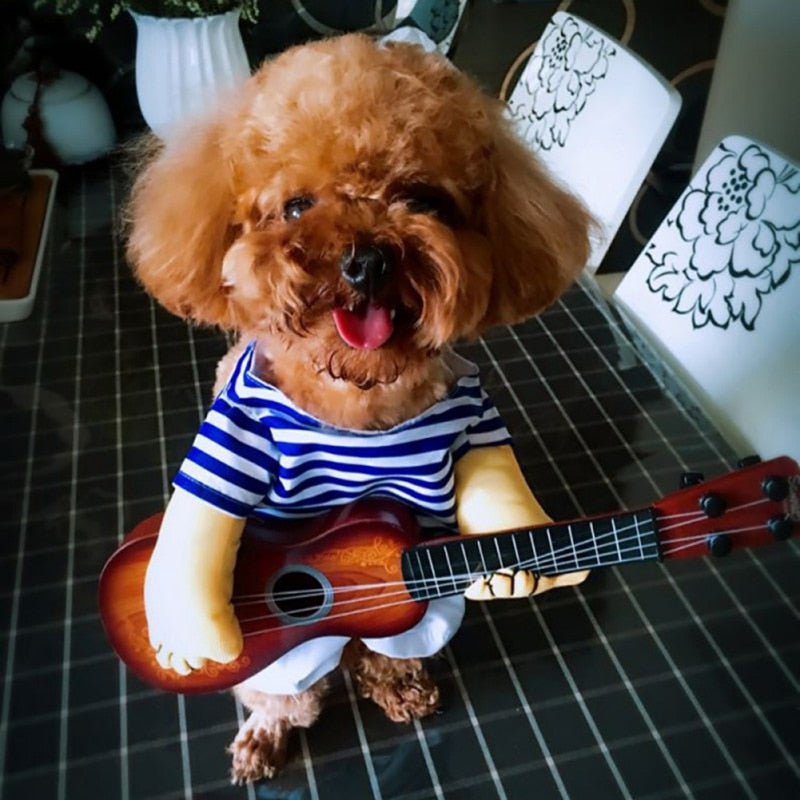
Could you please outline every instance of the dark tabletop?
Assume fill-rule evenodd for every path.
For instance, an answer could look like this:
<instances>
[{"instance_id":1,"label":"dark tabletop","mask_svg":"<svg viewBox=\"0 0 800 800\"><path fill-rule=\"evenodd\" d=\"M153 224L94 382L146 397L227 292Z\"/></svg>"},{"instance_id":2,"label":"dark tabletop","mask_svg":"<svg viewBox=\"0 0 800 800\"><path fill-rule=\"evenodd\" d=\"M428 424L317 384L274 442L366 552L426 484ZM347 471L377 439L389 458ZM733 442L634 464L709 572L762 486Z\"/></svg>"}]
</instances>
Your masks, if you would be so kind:
<instances>
[{"instance_id":1,"label":"dark tabletop","mask_svg":"<svg viewBox=\"0 0 800 800\"><path fill-rule=\"evenodd\" d=\"M158 308L134 283L112 229L124 188L118 174L102 164L63 176L51 249L31 318L0 327L1 405L0 570L2 701L2 795L6 798L378 798L673 798L793 798L800 797L798 547L793 543L734 553L726 559L628 565L595 571L582 587L557 590L532 601L469 605L465 626L432 666L445 698L442 714L408 726L391 723L370 703L355 697L349 679L338 676L327 708L316 725L293 740L291 764L280 779L248 788L229 787L227 747L244 712L227 692L186 698L154 691L127 672L110 650L100 626L95 596L99 570L124 533L139 520L164 507L171 479L208 406L215 363L227 348L223 336L191 328ZM675 490L683 469L717 475L734 466L736 457L705 420L647 367L614 317L589 287L577 286L542 317L461 349L481 366L484 382L514 435L517 454L540 500L553 517L563 519L647 504Z\"/></svg>"}]
</instances>

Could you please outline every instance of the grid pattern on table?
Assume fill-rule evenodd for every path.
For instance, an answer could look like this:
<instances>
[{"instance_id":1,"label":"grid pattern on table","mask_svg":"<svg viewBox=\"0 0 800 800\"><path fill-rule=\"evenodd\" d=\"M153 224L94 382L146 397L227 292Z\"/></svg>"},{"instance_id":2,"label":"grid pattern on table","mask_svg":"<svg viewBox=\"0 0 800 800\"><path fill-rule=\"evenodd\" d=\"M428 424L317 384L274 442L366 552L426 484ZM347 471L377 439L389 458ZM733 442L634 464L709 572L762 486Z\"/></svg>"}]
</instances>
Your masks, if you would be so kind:
<instances>
[{"instance_id":1,"label":"grid pattern on table","mask_svg":"<svg viewBox=\"0 0 800 800\"><path fill-rule=\"evenodd\" d=\"M397 726L355 694L349 676L338 676L327 708L317 725L295 737L291 763L279 780L245 788L228 786L226 749L244 713L229 694L182 698L153 690L125 671L108 648L96 613L96 580L103 563L127 529L164 505L173 475L205 411L216 361L227 347L221 336L188 327L156 307L133 282L111 227L123 186L116 176L100 165L64 179L59 203L66 244L51 253L32 317L0 329L2 381L0 568L2 702L1 797L104 798L444 798L748 798L800 796L800 737L796 736L800 649L796 543L738 553L728 559L633 565L596 572L582 587L551 592L534 601L470 605L465 625L443 654L430 663L446 701L443 714L408 726ZM544 507L558 519L642 505L674 490L682 469L721 473L733 465L733 456L703 417L677 406L639 359L621 327L586 288L576 287L541 318L461 348L480 365L486 386L513 432L519 458Z\"/></svg>"}]
</instances>

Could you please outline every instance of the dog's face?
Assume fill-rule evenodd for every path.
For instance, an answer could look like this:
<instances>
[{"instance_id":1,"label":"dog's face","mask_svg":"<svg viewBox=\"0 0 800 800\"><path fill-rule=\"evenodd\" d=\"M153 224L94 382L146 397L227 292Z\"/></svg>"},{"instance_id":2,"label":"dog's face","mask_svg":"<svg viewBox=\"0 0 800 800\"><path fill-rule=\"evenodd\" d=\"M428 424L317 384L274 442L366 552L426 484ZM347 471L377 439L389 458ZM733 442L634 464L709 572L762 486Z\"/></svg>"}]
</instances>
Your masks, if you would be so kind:
<instances>
[{"instance_id":1,"label":"dog's face","mask_svg":"<svg viewBox=\"0 0 800 800\"><path fill-rule=\"evenodd\" d=\"M180 147L170 147L147 168L134 189L129 253L143 282L167 307L196 319L281 340L313 368L367 389L378 383L389 383L457 339L475 336L492 324L516 321L540 310L561 292L587 257L586 216L578 204L550 181L508 129L497 105L443 59L411 46L378 47L363 36L350 36L293 49L262 68L242 91L233 108L211 121Z\"/></svg>"}]
</instances>

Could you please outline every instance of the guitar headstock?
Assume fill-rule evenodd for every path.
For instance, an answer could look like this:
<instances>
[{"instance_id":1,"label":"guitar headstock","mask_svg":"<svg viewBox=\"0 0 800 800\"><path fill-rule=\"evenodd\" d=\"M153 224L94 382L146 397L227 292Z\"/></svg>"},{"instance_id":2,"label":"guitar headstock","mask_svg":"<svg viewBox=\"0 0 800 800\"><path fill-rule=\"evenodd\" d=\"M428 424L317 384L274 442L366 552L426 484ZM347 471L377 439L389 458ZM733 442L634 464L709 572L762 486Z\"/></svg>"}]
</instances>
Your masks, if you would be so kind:
<instances>
[{"instance_id":1,"label":"guitar headstock","mask_svg":"<svg viewBox=\"0 0 800 800\"><path fill-rule=\"evenodd\" d=\"M697 473L686 473L682 481L685 488L654 504L662 558L694 557L711 554L721 557L737 547L751 547L788 539L800 530L800 469L794 459L784 456L763 462L751 463L729 474L706 481Z\"/></svg>"}]
</instances>

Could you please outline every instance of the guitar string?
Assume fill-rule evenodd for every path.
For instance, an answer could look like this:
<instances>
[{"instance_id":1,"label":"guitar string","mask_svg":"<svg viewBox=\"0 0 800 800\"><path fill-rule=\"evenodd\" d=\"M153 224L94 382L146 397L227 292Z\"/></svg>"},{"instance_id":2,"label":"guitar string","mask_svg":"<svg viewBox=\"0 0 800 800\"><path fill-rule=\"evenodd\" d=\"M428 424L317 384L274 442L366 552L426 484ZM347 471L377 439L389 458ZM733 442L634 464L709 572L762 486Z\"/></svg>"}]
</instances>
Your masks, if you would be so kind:
<instances>
[{"instance_id":1,"label":"guitar string","mask_svg":"<svg viewBox=\"0 0 800 800\"><path fill-rule=\"evenodd\" d=\"M700 509L696 511L665 515L656 517L658 524L658 532L665 532L710 518ZM637 529L644 523L633 523L596 537L593 541ZM305 596L318 594L319 589L286 591L288 592L280 594L282 598L292 597L297 598ZM726 511L727 515L769 501L768 497L732 507ZM237 602L251 599L255 602L260 602L263 598L263 594L237 596L233 599ZM671 525L664 525L660 523L684 516L690 513L694 514L693 518ZM573 551L570 545L552 553L554 556ZM366 588L371 588L370 583L359 586L353 587L353 592ZM376 588L387 584L374 584ZM554 526L560 527L561 523ZM435 546L435 540L431 541ZM602 518L598 522L603 522Z\"/></svg>"},{"instance_id":2,"label":"guitar string","mask_svg":"<svg viewBox=\"0 0 800 800\"><path fill-rule=\"evenodd\" d=\"M445 578L430 578L406 582L400 581L387 582L383 584L365 585L361 587L341 587L348 590L377 587L383 587L390 588L399 587L400 591L390 592L384 592L343 600L336 602L337 607L350 604L367 602L374 599L383 599L394 596L408 595L408 587L415 588L431 589L443 584L450 586L457 583L463 583L463 589L467 587L484 573L455 573ZM517 569L525 569L538 565L533 563L533 559L519 561L513 567ZM291 613L304 613L319 609L319 604L311 607L295 610ZM282 594L264 595L258 604L262 605L266 598L276 598L285 599ZM631 552L642 553L638 544L631 547L622 549L621 552ZM574 560L569 566L579 570L592 565L575 564ZM261 619L270 619L271 615L260 617L247 617L248 622ZM244 605L255 605L255 600L245 603L235 603L236 608L240 608ZM438 592L425 599L443 596ZM335 591L338 595L341 589L337 587ZM322 592L317 590L315 596L319 596ZM628 561L636 561L641 559L628 559ZM646 545L654 548L656 544ZM590 548L584 548L585 553Z\"/></svg>"},{"instance_id":3,"label":"guitar string","mask_svg":"<svg viewBox=\"0 0 800 800\"><path fill-rule=\"evenodd\" d=\"M595 558L640 550L641 536L619 538L612 532L595 537L593 541L579 544L576 549L569 545L545 555L502 566L508 568L527 569L533 567L542 572L550 568L563 572L571 570L604 565L593 561L587 564L577 563L575 556L579 553L591 553ZM404 581L393 581L337 587L337 593L360 592L369 589L383 589L396 586L412 589L429 585L438 586L469 578L474 581L486 573L480 570L473 573L456 573ZM265 593L235 596L231 601L238 607L255 604L260 605L267 596L285 600L319 596L322 589L318 588L280 592L269 595ZM697 534L689 537L672 538L668 543L661 543L661 555L667 556L694 546L706 540L708 534ZM719 533L732 534L762 530L764 525L725 529ZM618 550L616 543L624 544L631 541L638 543L632 547ZM597 543L601 538L613 537L612 542ZM627 559L620 562L615 561L610 563L625 563L642 559ZM569 557L560 561L558 557L563 554ZM645 543L649 547L654 545Z\"/></svg>"},{"instance_id":4,"label":"guitar string","mask_svg":"<svg viewBox=\"0 0 800 800\"><path fill-rule=\"evenodd\" d=\"M620 538L618 534L637 529L635 525L631 525L598 535L590 542L585 542L579 545L585 549L595 551L594 544L602 539L611 539L611 541L601 543L601 547L611 548L610 553L617 553L615 546L617 539L621 544L631 541L639 542L642 535ZM534 563L533 559L528 559L531 566L558 566L558 556L572 554L573 548L571 544L537 556L542 561ZM371 584L364 584L349 586L336 591L360 591L371 588L379 588L392 585L406 586L418 583L437 581L436 577L418 579L409 582L401 581L378 582ZM314 589L288 590L278 593L281 598L300 598L306 596L315 596L319 594L319 587ZM239 604L248 601L261 602L265 596L263 592L258 594L236 595L231 599ZM470 543L468 538L463 542L457 540L451 543L455 544ZM432 543L435 547L437 543L433 539ZM640 532L643 523L639 523Z\"/></svg>"},{"instance_id":5,"label":"guitar string","mask_svg":"<svg viewBox=\"0 0 800 800\"><path fill-rule=\"evenodd\" d=\"M681 527L692 524L700 519L710 519L708 520L722 519L722 517L707 517L704 512L700 511L698 519L692 519L665 526L659 526L659 532L666 532ZM772 501L765 497L757 500L735 506L725 510L725 515L736 512Z\"/></svg>"},{"instance_id":6,"label":"guitar string","mask_svg":"<svg viewBox=\"0 0 800 800\"><path fill-rule=\"evenodd\" d=\"M408 598L387 603L383 603L366 609L355 609L326 616L324 620L337 619L344 617L352 616L356 614L371 613L389 608L419 602L412 598ZM272 630L281 629L289 627L296 627L308 624L308 621L299 621L283 623L275 626L271 626L257 631L252 631L242 632L244 637L266 633ZM420 598L420 600L428 600L435 599L440 596L437 594L432 594L428 596ZM469 581L465 584L465 588L469 585ZM264 617L268 619L274 619L274 617Z\"/></svg>"},{"instance_id":7,"label":"guitar string","mask_svg":"<svg viewBox=\"0 0 800 800\"><path fill-rule=\"evenodd\" d=\"M408 592L404 589L394 592L383 592L379 594L351 599L337 602L337 607L359 603L371 602L372 600L385 599L399 595L407 596ZM483 574L479 572L477 573L455 575L439 583L455 584L459 586L459 591L465 589ZM439 592L430 590L434 588L423 584L422 589L428 589L428 594L417 598L421 600L428 600L443 596ZM574 569L587 568L593 566L594 562L583 564L579 562L569 565ZM297 610L293 613L313 612L319 609L319 604L309 608ZM258 617L249 617L246 622L257 621L261 619L275 619L270 615ZM535 565L523 561L517 567L524 568ZM640 547L627 548L628 552L641 552ZM633 559L624 559L622 563L640 561L640 557ZM431 584L431 578L424 581L419 581L416 583ZM385 606L379 605L367 610L377 610ZM405 602L417 602L412 598L406 598ZM338 615L329 615L326 619L334 618ZM305 624L305 620L299 620L297 624ZM361 613L368 609L360 609ZM655 544L649 546L654 548Z\"/></svg>"},{"instance_id":8,"label":"guitar string","mask_svg":"<svg viewBox=\"0 0 800 800\"><path fill-rule=\"evenodd\" d=\"M442 596L439 592L431 593L417 599L409 597L401 600L388 603L382 603L365 609L360 608L328 615L323 619L328 620L359 614L368 613L424 600L431 600ZM243 632L243 636L252 636L278 629L305 625L317 620L299 620L295 622L287 622L255 631ZM362 603L408 593L407 592L384 593L338 602L337 607L358 602ZM461 588L465 589L484 573L479 573L455 576L455 581L449 577L443 581L447 583L464 582ZM706 539L706 535L699 535L695 537L684 537L688 540L695 539L671 549L668 554L672 554L693 546ZM743 532L761 530L763 525L742 527L731 532ZM276 619L271 615L252 617L242 622L252 622L264 619ZM312 612L318 610L319 606L315 606L307 609L296 610L292 613ZM570 564L577 569L587 568L593 565ZM637 562L642 559L625 559L619 563ZM526 568L527 561L519 563L519 568ZM418 583L430 583L432 579L427 579ZM639 551L638 546L627 549ZM595 548L583 548L583 550L592 550Z\"/></svg>"},{"instance_id":9,"label":"guitar string","mask_svg":"<svg viewBox=\"0 0 800 800\"><path fill-rule=\"evenodd\" d=\"M632 531L640 531L645 522L630 524L595 536L592 543L601 539L612 538L611 542L604 543L603 546L613 545L619 535ZM546 559L573 552L571 544L546 554L542 554L541 558ZM253 594L237 595L232 599L237 602L252 599L260 602L264 596L263 592ZM300 597L306 594L316 595L320 591L317 589L309 590L291 590L280 596L285 596ZM354 592L367 588L379 588L387 585L387 583L381 583L357 585L351 588ZM427 542L422 542L419 546L423 548L428 543L434 546L438 546L444 544L434 539ZM464 536L464 542L455 539L451 544L470 542L470 536ZM397 585L407 585L402 581L397 581ZM592 547L591 543L585 542L586 547ZM620 543L628 541L624 538L620 538ZM633 539L638 541L637 536ZM473 538L473 542L478 540Z\"/></svg>"},{"instance_id":10,"label":"guitar string","mask_svg":"<svg viewBox=\"0 0 800 800\"><path fill-rule=\"evenodd\" d=\"M668 556L694 546L697 544L696 537L684 537L671 540L670 544L681 542L688 542L667 550L662 550L663 554ZM748 532L759 531L763 531L765 526L761 523L760 525L746 526L736 528L720 530L713 532L721 535L729 535ZM706 535L700 537L701 540L706 540Z\"/></svg>"}]
</instances>

